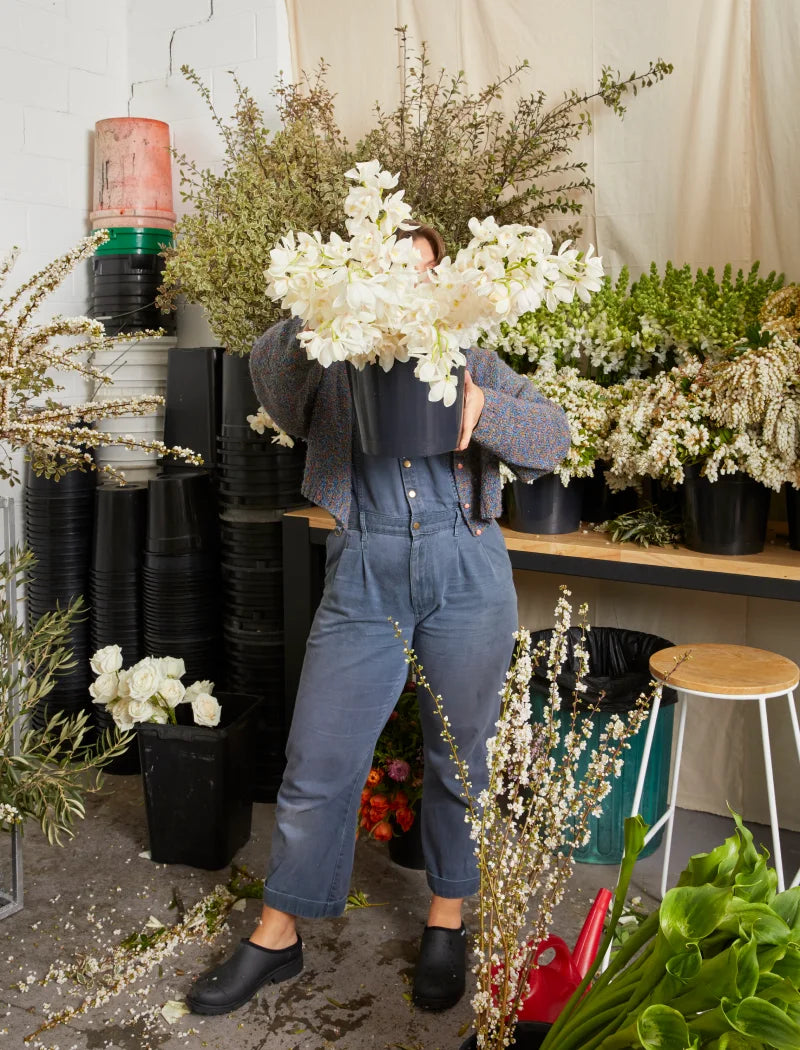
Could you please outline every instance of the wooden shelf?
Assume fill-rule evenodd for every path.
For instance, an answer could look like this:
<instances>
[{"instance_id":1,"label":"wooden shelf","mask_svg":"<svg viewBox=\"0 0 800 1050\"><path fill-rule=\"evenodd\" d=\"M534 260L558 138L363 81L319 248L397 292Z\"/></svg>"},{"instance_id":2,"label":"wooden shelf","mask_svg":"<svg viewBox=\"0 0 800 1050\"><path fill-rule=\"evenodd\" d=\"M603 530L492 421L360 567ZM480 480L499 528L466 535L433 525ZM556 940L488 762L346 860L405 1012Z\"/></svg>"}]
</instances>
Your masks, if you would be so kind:
<instances>
[{"instance_id":1,"label":"wooden shelf","mask_svg":"<svg viewBox=\"0 0 800 1050\"><path fill-rule=\"evenodd\" d=\"M702 573L715 573L800 582L800 552L789 549L785 523L776 523L770 527L766 547L762 553L747 556L702 554L684 547L644 547L633 542L613 543L605 533L594 532L589 525L574 533L555 535L521 533L501 525L506 544L515 563L514 553L608 562L620 565L673 569ZM317 506L288 511L285 517L306 519L310 529L330 530L336 525L331 515Z\"/></svg>"}]
</instances>

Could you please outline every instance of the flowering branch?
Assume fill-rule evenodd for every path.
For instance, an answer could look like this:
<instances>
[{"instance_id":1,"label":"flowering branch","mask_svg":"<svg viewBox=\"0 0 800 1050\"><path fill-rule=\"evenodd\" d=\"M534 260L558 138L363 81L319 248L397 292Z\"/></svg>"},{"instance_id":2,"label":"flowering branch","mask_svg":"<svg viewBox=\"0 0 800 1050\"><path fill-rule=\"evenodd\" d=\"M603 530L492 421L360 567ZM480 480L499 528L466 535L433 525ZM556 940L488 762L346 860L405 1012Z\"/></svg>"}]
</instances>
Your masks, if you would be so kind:
<instances>
[{"instance_id":1,"label":"flowering branch","mask_svg":"<svg viewBox=\"0 0 800 1050\"><path fill-rule=\"evenodd\" d=\"M165 402L160 396L87 402L68 406L58 405L48 395L63 389L53 378L50 371L73 372L100 383L111 383L111 378L83 360L86 355L115 345L161 334L145 330L137 336L116 336L112 344L99 321L83 317L56 317L38 326L31 319L46 298L80 262L90 257L108 238L108 231L97 231L23 282L14 292L0 299L0 441L14 449L27 447L34 471L58 479L71 469L96 469L90 450L101 445L116 445L166 456L175 456L197 465L203 460L188 448L166 446L161 440L144 441L131 434L112 434L95 429L93 425L105 419L126 415L148 415ZM18 254L14 249L0 264L0 290L8 277ZM0 477L13 483L19 480L10 460L0 464ZM124 474L109 464L101 468L105 473L124 481ZM40 399L44 402L32 408L32 403ZM75 340L79 342L54 342L61 339Z\"/></svg>"},{"instance_id":2,"label":"flowering branch","mask_svg":"<svg viewBox=\"0 0 800 1050\"><path fill-rule=\"evenodd\" d=\"M649 698L642 695L624 719L612 713L589 758L587 771L579 777L588 741L594 735L596 708L579 703L589 665L585 606L580 609L581 637L573 649L578 673L571 711L563 712L558 679L567 657L572 610L569 591L563 586L555 611L555 626L549 641L532 650L530 633L522 628L516 634L515 654L503 687L496 735L487 741L488 787L475 797L441 696L434 695L413 650L403 641L405 657L417 675L419 686L428 689L442 723L442 737L448 744L460 784L480 878L477 989L473 1002L479 1046L498 1050L510 1044L538 944L547 936L555 906L561 901L574 866L574 850L587 843L589 817L599 815L613 779L622 772L624 750L647 716ZM529 686L535 664L546 658L550 691L539 723L532 725ZM395 635L402 639L400 624L394 623ZM662 687L654 685L654 696Z\"/></svg>"}]
</instances>

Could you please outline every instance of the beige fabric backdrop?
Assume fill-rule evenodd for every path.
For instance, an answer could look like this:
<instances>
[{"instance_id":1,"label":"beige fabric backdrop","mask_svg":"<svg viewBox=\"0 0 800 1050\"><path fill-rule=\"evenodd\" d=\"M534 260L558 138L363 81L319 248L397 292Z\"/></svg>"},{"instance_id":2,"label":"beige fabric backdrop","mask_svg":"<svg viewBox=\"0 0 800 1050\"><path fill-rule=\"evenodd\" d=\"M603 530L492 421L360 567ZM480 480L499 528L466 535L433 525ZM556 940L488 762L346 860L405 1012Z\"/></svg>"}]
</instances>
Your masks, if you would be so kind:
<instances>
[{"instance_id":1,"label":"beige fabric backdrop","mask_svg":"<svg viewBox=\"0 0 800 1050\"><path fill-rule=\"evenodd\" d=\"M586 160L597 191L584 207L585 240L593 242L614 274L626 263L636 275L652 261L748 267L753 259L800 279L800 208L796 197L800 152L795 109L800 92L800 0L487 0L287 0L294 71L313 69L322 56L330 64L329 83L337 94L338 120L352 140L369 127L374 100L391 109L397 101L399 47L392 27L406 23L413 41L428 40L433 68L463 69L473 89L495 78L518 59L529 58L532 69L522 76L518 91L544 90L553 103L568 89L591 90L605 64L628 72L659 56L675 64L673 76L631 100L623 123L602 106L595 109L595 132L579 144L574 157ZM800 610L797 604L588 580L573 580L575 600L589 600L592 622L650 631L676 642L725 641L773 649L800 662ZM768 820L756 706L697 701L689 716L680 800L686 807L724 813L726 800L750 819ZM785 701L772 706L779 811L783 825L800 829L800 778ZM521 621L533 630L550 624L558 577L518 572Z\"/></svg>"}]
</instances>

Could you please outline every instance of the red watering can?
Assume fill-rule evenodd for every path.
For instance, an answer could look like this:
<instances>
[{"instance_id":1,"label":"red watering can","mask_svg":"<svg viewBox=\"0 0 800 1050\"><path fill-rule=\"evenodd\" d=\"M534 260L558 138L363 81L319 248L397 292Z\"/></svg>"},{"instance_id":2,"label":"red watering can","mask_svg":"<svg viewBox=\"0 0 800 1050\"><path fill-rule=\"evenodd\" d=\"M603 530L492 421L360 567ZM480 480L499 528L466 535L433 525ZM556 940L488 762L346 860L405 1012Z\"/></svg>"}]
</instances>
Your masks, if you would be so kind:
<instances>
[{"instance_id":1,"label":"red watering can","mask_svg":"<svg viewBox=\"0 0 800 1050\"><path fill-rule=\"evenodd\" d=\"M604 921L613 896L608 889L600 889L581 930L572 954L563 939L552 934L538 944L534 956L535 969L531 970L528 976L528 990L523 999L518 1016L519 1020L553 1023L589 969L596 955L602 936ZM539 963L540 958L550 951L554 953L551 961Z\"/></svg>"}]
</instances>

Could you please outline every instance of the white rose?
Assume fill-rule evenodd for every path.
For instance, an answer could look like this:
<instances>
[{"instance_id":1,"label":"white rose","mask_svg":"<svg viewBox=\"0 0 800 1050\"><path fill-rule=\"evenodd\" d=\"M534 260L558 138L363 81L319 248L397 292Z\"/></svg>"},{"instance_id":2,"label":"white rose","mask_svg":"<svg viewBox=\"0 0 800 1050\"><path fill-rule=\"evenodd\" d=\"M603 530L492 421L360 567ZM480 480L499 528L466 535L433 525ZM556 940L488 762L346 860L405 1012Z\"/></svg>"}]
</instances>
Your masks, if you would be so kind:
<instances>
[{"instance_id":1,"label":"white rose","mask_svg":"<svg viewBox=\"0 0 800 1050\"><path fill-rule=\"evenodd\" d=\"M108 672L104 673L100 673L96 680L89 687L90 694L93 698L94 703L101 704L105 704L117 697L118 693L118 677L116 672Z\"/></svg>"},{"instance_id":2,"label":"white rose","mask_svg":"<svg viewBox=\"0 0 800 1050\"><path fill-rule=\"evenodd\" d=\"M162 657L157 660L160 667L162 675L169 678L178 679L182 678L185 673L185 664L183 659L170 657Z\"/></svg>"},{"instance_id":3,"label":"white rose","mask_svg":"<svg viewBox=\"0 0 800 1050\"><path fill-rule=\"evenodd\" d=\"M90 664L92 671L98 675L118 672L122 667L123 662L121 648L117 645L109 645L99 650L91 657Z\"/></svg>"},{"instance_id":4,"label":"white rose","mask_svg":"<svg viewBox=\"0 0 800 1050\"><path fill-rule=\"evenodd\" d=\"M158 689L161 696L170 708L174 708L184 700L186 690L182 683L176 678L168 677L162 679Z\"/></svg>"},{"instance_id":5,"label":"white rose","mask_svg":"<svg viewBox=\"0 0 800 1050\"><path fill-rule=\"evenodd\" d=\"M123 732L128 732L134 728L134 721L131 717L129 710L130 701L126 699L120 700L119 699L107 708L111 713L116 726Z\"/></svg>"},{"instance_id":6,"label":"white rose","mask_svg":"<svg viewBox=\"0 0 800 1050\"><path fill-rule=\"evenodd\" d=\"M146 699L138 699L134 698L128 701L128 716L135 722L149 722L157 710L155 706Z\"/></svg>"},{"instance_id":7,"label":"white rose","mask_svg":"<svg viewBox=\"0 0 800 1050\"><path fill-rule=\"evenodd\" d=\"M147 700L157 692L161 679L161 672L157 661L149 657L140 661L130 669L128 680L129 695L133 699Z\"/></svg>"},{"instance_id":8,"label":"white rose","mask_svg":"<svg viewBox=\"0 0 800 1050\"><path fill-rule=\"evenodd\" d=\"M194 718L196 724L211 727L218 725L220 720L221 708L217 700L211 695L205 692L201 692L194 696L191 702Z\"/></svg>"},{"instance_id":9,"label":"white rose","mask_svg":"<svg viewBox=\"0 0 800 1050\"><path fill-rule=\"evenodd\" d=\"M193 683L185 690L184 701L191 702L199 695L204 693L213 694L214 686L214 682L207 680L198 680Z\"/></svg>"},{"instance_id":10,"label":"white rose","mask_svg":"<svg viewBox=\"0 0 800 1050\"><path fill-rule=\"evenodd\" d=\"M121 698L126 699L130 698L129 680L130 676L130 669L120 670L118 674L117 695Z\"/></svg>"}]
</instances>

